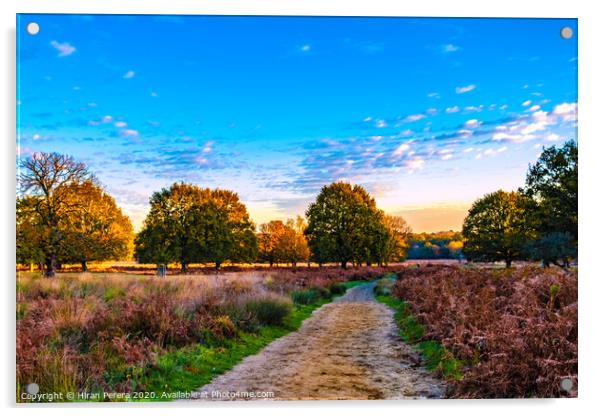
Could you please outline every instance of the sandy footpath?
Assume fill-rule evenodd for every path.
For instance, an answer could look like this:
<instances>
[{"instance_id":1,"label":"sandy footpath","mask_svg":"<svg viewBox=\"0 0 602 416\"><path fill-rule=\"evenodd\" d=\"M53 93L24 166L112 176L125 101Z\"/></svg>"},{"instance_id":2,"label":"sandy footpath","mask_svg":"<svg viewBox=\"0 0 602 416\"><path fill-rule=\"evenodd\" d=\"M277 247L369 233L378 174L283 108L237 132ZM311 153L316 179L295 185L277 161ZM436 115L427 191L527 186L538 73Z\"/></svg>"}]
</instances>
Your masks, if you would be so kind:
<instances>
[{"instance_id":1,"label":"sandy footpath","mask_svg":"<svg viewBox=\"0 0 602 416\"><path fill-rule=\"evenodd\" d=\"M372 293L374 282L349 289L345 295L315 311L310 318L306 319L299 330L276 340L255 355L248 357L228 372L215 378L213 382L202 387L199 391L204 400L253 400L247 396L249 392L272 392L271 400L381 399L428 398L438 398L444 395L444 385L428 373L420 364L417 354L399 339L391 308L375 301ZM223 394L216 398L214 392L230 392L230 398Z\"/></svg>"}]
</instances>

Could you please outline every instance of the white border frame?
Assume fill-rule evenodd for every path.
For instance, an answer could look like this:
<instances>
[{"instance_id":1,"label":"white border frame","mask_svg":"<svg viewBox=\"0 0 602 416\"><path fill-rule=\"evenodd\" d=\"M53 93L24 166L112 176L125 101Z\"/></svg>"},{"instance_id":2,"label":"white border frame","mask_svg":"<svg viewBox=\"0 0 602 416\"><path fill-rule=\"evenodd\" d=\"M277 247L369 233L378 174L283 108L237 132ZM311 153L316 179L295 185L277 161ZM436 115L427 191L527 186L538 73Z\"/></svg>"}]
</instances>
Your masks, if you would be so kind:
<instances>
[{"instance_id":1,"label":"white border frame","mask_svg":"<svg viewBox=\"0 0 602 416\"><path fill-rule=\"evenodd\" d=\"M81 414L82 406L70 405L14 406L15 337L14 304L14 249L15 129L15 13L175 14L272 15L406 16L453 17L562 17L579 19L579 108L580 190L579 213L581 242L579 252L580 272L579 399L527 400L490 400L407 402L316 402L197 404L176 410L177 404L87 405L85 413L105 415L108 410L116 415L144 412L148 416L169 413L198 414L202 412L242 412L254 414L302 414L341 411L363 414L373 407L380 413L413 412L423 414L504 414L522 411L564 415L599 408L601 364L598 351L602 340L598 329L602 291L602 280L596 264L601 226L598 204L602 202L598 197L602 175L597 168L602 150L602 135L597 121L600 117L598 100L602 95L600 76L602 71L598 40L602 39L602 20L594 1L543 1L507 0L496 2L465 0L422 0L415 2L375 0L232 0L197 1L194 5L190 0L81 0L77 3L72 0L4 0L0 2L3 39L0 70L2 83L0 103L3 131L1 180L2 194L2 228L4 232L0 244L3 290L2 314L7 332L1 345L3 369L0 385L4 407L12 407L9 412L20 411L50 414Z\"/></svg>"}]
</instances>

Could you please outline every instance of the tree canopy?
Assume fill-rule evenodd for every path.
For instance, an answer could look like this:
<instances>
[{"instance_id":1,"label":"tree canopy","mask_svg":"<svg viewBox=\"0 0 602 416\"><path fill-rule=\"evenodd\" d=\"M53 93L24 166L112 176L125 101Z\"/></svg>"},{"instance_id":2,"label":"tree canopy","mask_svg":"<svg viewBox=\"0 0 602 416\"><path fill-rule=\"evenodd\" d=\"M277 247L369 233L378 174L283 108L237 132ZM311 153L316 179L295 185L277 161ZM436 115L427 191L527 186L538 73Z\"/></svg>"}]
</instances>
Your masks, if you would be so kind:
<instances>
[{"instance_id":1,"label":"tree canopy","mask_svg":"<svg viewBox=\"0 0 602 416\"><path fill-rule=\"evenodd\" d=\"M136 238L135 256L138 261L159 264L173 262L179 262L184 273L189 264L195 262L214 262L217 269L226 260L243 262L255 260L257 252L257 243L253 224L250 220L245 205L240 202L237 194L227 190L202 188L187 183L174 183L170 188L154 193L150 200L150 211L145 220L143 228Z\"/></svg>"},{"instance_id":2,"label":"tree canopy","mask_svg":"<svg viewBox=\"0 0 602 416\"><path fill-rule=\"evenodd\" d=\"M104 224L105 230L112 223L110 218L99 218L98 214L112 216L115 212L116 206L105 197L103 197L96 179L83 163L77 162L70 156L53 153L37 153L20 161L18 180L21 194L17 199L17 258L23 261L42 261L45 265L45 274L49 277L54 276L58 262L67 261L74 252L76 247L71 247L75 233L79 232L79 249L85 244L89 249L93 244L88 235L84 238L83 228L75 229L86 221L89 225L93 222ZM85 190L89 192L88 196L95 195L112 206L113 210L100 210L92 213L89 200L83 195L77 195ZM98 260L110 254L95 253L93 257ZM85 257L89 254L94 250L86 250ZM111 234L110 239L115 236Z\"/></svg>"},{"instance_id":3,"label":"tree canopy","mask_svg":"<svg viewBox=\"0 0 602 416\"><path fill-rule=\"evenodd\" d=\"M517 192L507 192L500 190L493 193L488 194L474 202L464 221L462 233L465 239L463 250L464 255L470 260L483 261L505 261L508 268L514 260L525 257L525 243L534 239L536 235L536 227L533 222L533 213L534 206L533 201Z\"/></svg>"},{"instance_id":4,"label":"tree canopy","mask_svg":"<svg viewBox=\"0 0 602 416\"><path fill-rule=\"evenodd\" d=\"M260 226L260 230L257 236L259 249L259 260L270 263L270 267L275 263L290 263L294 266L301 261L307 261L309 258L309 250L306 239L303 233L306 225L303 219L298 216L295 220L290 219L285 222L278 220L271 221Z\"/></svg>"},{"instance_id":5,"label":"tree canopy","mask_svg":"<svg viewBox=\"0 0 602 416\"><path fill-rule=\"evenodd\" d=\"M312 259L318 263L333 262L339 262L344 269L349 262L357 263L385 262L388 233L384 221L384 213L377 208L374 200L365 189L360 186L341 182L336 182L322 188L314 203L310 204L306 214L308 225L305 232L312 255Z\"/></svg>"},{"instance_id":6,"label":"tree canopy","mask_svg":"<svg viewBox=\"0 0 602 416\"><path fill-rule=\"evenodd\" d=\"M564 266L568 265L569 258L576 258L577 251L578 229L578 152L576 143L572 139L559 148L555 146L544 148L537 162L529 168L525 186L521 189L522 193L536 202L538 240L530 245L530 257L544 261L544 265L556 263L558 259L562 260Z\"/></svg>"}]
</instances>

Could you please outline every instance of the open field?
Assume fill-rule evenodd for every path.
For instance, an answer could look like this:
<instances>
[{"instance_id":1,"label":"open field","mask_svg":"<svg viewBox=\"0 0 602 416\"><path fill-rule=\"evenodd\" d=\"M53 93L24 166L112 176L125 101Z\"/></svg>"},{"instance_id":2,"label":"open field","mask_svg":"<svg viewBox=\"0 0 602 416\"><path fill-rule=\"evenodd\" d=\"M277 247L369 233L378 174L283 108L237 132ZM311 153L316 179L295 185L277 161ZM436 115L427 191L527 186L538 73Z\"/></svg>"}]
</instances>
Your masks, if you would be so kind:
<instances>
[{"instance_id":1,"label":"open field","mask_svg":"<svg viewBox=\"0 0 602 416\"><path fill-rule=\"evenodd\" d=\"M386 268L339 269L335 268L252 270L208 275L171 275L163 279L124 273L60 273L53 280L40 277L38 273L19 273L17 297L17 369L18 393L31 381L40 385L41 392L78 392L88 394L73 400L178 400L178 392L221 390L256 388L273 392L281 399L444 397L544 397L575 396L577 392L577 272L521 265L512 269L426 262ZM385 275L375 287L376 298L390 307L380 305L371 297L372 285L363 283ZM567 392L559 388L562 379L571 379L574 388ZM311 312L350 289L345 298ZM104 391L121 395L104 397ZM298 332L273 342L293 330ZM429 376L423 366L433 372Z\"/></svg>"},{"instance_id":2,"label":"open field","mask_svg":"<svg viewBox=\"0 0 602 416\"><path fill-rule=\"evenodd\" d=\"M261 272L252 271L236 275L226 273L219 276L172 276L162 279L152 277L110 273L60 274L54 279L46 279L35 273L20 273L17 288L17 387L19 392L30 382L38 383L42 392L113 392L170 391L174 389L197 387L212 379L214 368L198 362L198 347L205 353L218 354L229 351L220 361L222 372L244 356L254 352L275 338L297 327L312 309L322 304L333 296L344 292L343 281L374 278L383 273L385 269L365 268L360 270L327 269L295 273L291 271ZM169 361L184 353L177 364ZM182 384L182 377L189 377L188 381Z\"/></svg>"}]
</instances>

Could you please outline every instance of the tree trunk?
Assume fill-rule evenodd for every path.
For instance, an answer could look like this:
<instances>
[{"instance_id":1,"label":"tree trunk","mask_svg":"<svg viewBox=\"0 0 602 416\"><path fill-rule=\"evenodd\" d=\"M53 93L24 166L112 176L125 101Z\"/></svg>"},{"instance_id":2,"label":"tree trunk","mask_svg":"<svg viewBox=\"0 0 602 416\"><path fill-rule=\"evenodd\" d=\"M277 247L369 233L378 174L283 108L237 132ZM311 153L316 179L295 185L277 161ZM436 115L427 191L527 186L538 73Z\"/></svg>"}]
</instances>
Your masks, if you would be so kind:
<instances>
[{"instance_id":1,"label":"tree trunk","mask_svg":"<svg viewBox=\"0 0 602 416\"><path fill-rule=\"evenodd\" d=\"M183 274L187 274L188 272L188 264L184 262L182 262L181 265L181 273Z\"/></svg>"},{"instance_id":2,"label":"tree trunk","mask_svg":"<svg viewBox=\"0 0 602 416\"><path fill-rule=\"evenodd\" d=\"M505 260L506 268L510 268L511 266L512 261L511 259L507 259Z\"/></svg>"},{"instance_id":3,"label":"tree trunk","mask_svg":"<svg viewBox=\"0 0 602 416\"><path fill-rule=\"evenodd\" d=\"M56 258L54 254L46 258L45 263L46 268L45 271L45 277L50 278L54 277L55 276L56 268Z\"/></svg>"},{"instance_id":4,"label":"tree trunk","mask_svg":"<svg viewBox=\"0 0 602 416\"><path fill-rule=\"evenodd\" d=\"M341 261L341 266L343 269L347 269L347 261Z\"/></svg>"},{"instance_id":5,"label":"tree trunk","mask_svg":"<svg viewBox=\"0 0 602 416\"><path fill-rule=\"evenodd\" d=\"M269 267L272 268L273 266L273 262L274 264L273 260L270 260L269 263Z\"/></svg>"},{"instance_id":6,"label":"tree trunk","mask_svg":"<svg viewBox=\"0 0 602 416\"><path fill-rule=\"evenodd\" d=\"M82 260L81 263L82 272L84 272L84 273L88 271L87 264L86 260Z\"/></svg>"},{"instance_id":7,"label":"tree trunk","mask_svg":"<svg viewBox=\"0 0 602 416\"><path fill-rule=\"evenodd\" d=\"M222 262L215 262L215 269L218 270L220 269L221 263Z\"/></svg>"}]
</instances>

